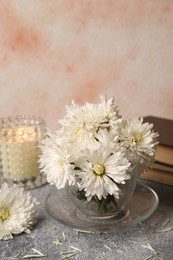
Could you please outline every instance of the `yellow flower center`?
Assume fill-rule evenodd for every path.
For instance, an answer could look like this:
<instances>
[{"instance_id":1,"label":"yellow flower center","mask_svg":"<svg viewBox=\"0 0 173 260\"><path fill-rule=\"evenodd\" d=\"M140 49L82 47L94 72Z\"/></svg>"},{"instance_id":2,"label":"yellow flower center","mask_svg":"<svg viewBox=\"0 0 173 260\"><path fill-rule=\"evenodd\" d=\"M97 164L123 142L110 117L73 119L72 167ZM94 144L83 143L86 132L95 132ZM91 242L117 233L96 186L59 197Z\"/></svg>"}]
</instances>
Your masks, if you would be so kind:
<instances>
[{"instance_id":1,"label":"yellow flower center","mask_svg":"<svg viewBox=\"0 0 173 260\"><path fill-rule=\"evenodd\" d=\"M134 132L136 133L133 133L133 141L137 143L141 142L142 138L142 134L138 132Z\"/></svg>"},{"instance_id":2,"label":"yellow flower center","mask_svg":"<svg viewBox=\"0 0 173 260\"><path fill-rule=\"evenodd\" d=\"M83 136L83 131L79 128L76 133L77 135L77 137L82 138Z\"/></svg>"},{"instance_id":3,"label":"yellow flower center","mask_svg":"<svg viewBox=\"0 0 173 260\"><path fill-rule=\"evenodd\" d=\"M92 168L94 174L99 175L99 176L103 175L105 171L105 167L104 166L99 164L95 164Z\"/></svg>"},{"instance_id":4,"label":"yellow flower center","mask_svg":"<svg viewBox=\"0 0 173 260\"><path fill-rule=\"evenodd\" d=\"M58 168L62 168L61 169L64 167L64 163L62 162L58 162L57 164Z\"/></svg>"},{"instance_id":5,"label":"yellow flower center","mask_svg":"<svg viewBox=\"0 0 173 260\"><path fill-rule=\"evenodd\" d=\"M10 214L9 209L5 208L1 208L0 211L0 222L3 222L9 218Z\"/></svg>"}]
</instances>

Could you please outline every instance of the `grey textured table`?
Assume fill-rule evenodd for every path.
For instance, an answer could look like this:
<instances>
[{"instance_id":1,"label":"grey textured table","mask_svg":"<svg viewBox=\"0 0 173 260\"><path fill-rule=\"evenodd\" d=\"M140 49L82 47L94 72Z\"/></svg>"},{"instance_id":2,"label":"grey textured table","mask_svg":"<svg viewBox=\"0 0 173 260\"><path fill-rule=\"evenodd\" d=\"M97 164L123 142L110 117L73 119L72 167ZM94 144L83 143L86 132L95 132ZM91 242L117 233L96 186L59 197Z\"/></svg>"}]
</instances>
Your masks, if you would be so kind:
<instances>
[{"instance_id":1,"label":"grey textured table","mask_svg":"<svg viewBox=\"0 0 173 260\"><path fill-rule=\"evenodd\" d=\"M31 234L23 234L15 236L13 240L4 241L0 241L0 260L7 259L11 259L20 252L22 257L14 258L17 259L23 259L23 256L34 254L32 250L34 248L48 256L39 258L33 257L29 259L39 259L52 260L65 259L64 251L73 251L73 247L78 248L77 254L68 259L89 260L97 260L101 259L116 260L144 260L151 259L158 260L173 260L173 230L170 229L173 227L173 187L149 182L144 182L149 186L155 190L159 197L160 201L159 206L152 216L140 224L122 229L112 233L88 233L78 233L73 229L59 223L48 215L44 208L45 199L50 192L52 188L50 185L45 185L39 188L30 191L32 195L36 197L40 201L40 205L37 208L37 214L38 222L34 227ZM158 231L163 223L165 223L167 231L161 232ZM156 252L156 254L145 246L151 246ZM57 243L59 237L61 243ZM65 234L66 239L63 238ZM166 224L169 219L169 222Z\"/></svg>"}]
</instances>

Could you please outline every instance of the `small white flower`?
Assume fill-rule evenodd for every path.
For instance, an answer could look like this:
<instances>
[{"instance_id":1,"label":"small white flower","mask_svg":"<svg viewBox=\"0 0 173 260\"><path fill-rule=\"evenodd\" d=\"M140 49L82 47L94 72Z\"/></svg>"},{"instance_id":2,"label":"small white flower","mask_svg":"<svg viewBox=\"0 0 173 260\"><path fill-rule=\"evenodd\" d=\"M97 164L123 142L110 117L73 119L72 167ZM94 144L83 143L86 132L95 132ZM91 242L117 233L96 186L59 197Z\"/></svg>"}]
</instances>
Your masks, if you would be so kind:
<instances>
[{"instance_id":1,"label":"small white flower","mask_svg":"<svg viewBox=\"0 0 173 260\"><path fill-rule=\"evenodd\" d=\"M85 105L79 106L73 102L72 106L66 107L67 113L63 120L59 120L62 127L61 131L70 138L71 142L80 147L83 146L83 148L88 146L96 141L95 137L98 132L100 128L106 128L110 130L115 131L116 127L121 121L117 108L114 104L113 99L106 101L105 97L101 96L101 103L97 104L86 103Z\"/></svg>"},{"instance_id":2,"label":"small white flower","mask_svg":"<svg viewBox=\"0 0 173 260\"><path fill-rule=\"evenodd\" d=\"M15 235L23 232L30 233L30 228L34 223L33 219L33 215L35 211L34 206L37 202L35 198L34 197L33 199L29 193L24 192L23 188L20 188L16 185L11 186L9 187L5 182L0 190L0 240L5 240L12 239L14 234Z\"/></svg>"},{"instance_id":3,"label":"small white flower","mask_svg":"<svg viewBox=\"0 0 173 260\"><path fill-rule=\"evenodd\" d=\"M81 171L79 171L78 176L81 181L81 191L83 188L86 193L87 200L90 200L95 194L99 199L104 198L109 194L113 195L117 198L119 198L120 189L117 184L124 184L126 180L130 178L130 176L127 172L130 166L129 162L124 156L122 152L120 151L113 153L109 147L101 146L99 148L93 151L94 150L86 150L83 157L78 161L80 165Z\"/></svg>"},{"instance_id":4,"label":"small white flower","mask_svg":"<svg viewBox=\"0 0 173 260\"><path fill-rule=\"evenodd\" d=\"M114 103L114 98L109 98L111 99L106 100L106 97L102 95L100 95L101 102L102 103L98 104L98 114L102 115L101 116L102 122L100 122L100 126L103 128L107 128L109 131L113 131L114 132L119 124L122 122L121 116L119 114L118 108Z\"/></svg>"},{"instance_id":5,"label":"small white flower","mask_svg":"<svg viewBox=\"0 0 173 260\"><path fill-rule=\"evenodd\" d=\"M67 109L67 113L64 119L60 121L60 122L63 127L61 131L65 133L66 137L67 135L75 145L81 145L85 146L94 141L94 136L96 132L99 127L99 124L97 114L95 107L95 105L86 103L88 104L85 105L80 107L73 103L72 106L68 107Z\"/></svg>"},{"instance_id":6,"label":"small white flower","mask_svg":"<svg viewBox=\"0 0 173 260\"><path fill-rule=\"evenodd\" d=\"M119 129L119 139L123 147L126 148L127 154L127 155L132 163L134 165L138 166L141 171L150 165L154 157L156 145L158 144L157 140L158 134L154 132L153 131L152 129L153 125L148 123L143 123L143 119L142 118L140 119L135 119L124 121L123 123Z\"/></svg>"},{"instance_id":7,"label":"small white flower","mask_svg":"<svg viewBox=\"0 0 173 260\"><path fill-rule=\"evenodd\" d=\"M67 182L69 185L73 185L75 182L75 173L74 169L75 167L74 163L73 163L76 157L75 150L75 148L73 151L72 147L68 141L68 139L58 138L58 133L50 135L48 135L46 139L43 140L41 146L40 146L42 153L42 154L39 161L40 163L40 167L45 174L46 174L47 180L50 184L55 184L58 189L66 187L65 186Z\"/></svg>"},{"instance_id":8,"label":"small white flower","mask_svg":"<svg viewBox=\"0 0 173 260\"><path fill-rule=\"evenodd\" d=\"M119 140L118 135L112 132L113 131L109 131L106 129L101 129L101 131L100 129L96 135L97 142L93 146L95 150L97 146L99 149L100 145L101 145L105 147L109 147L109 148L111 151L113 153L121 150L123 153L125 150L121 145L119 142ZM92 147L91 145L90 147Z\"/></svg>"}]
</instances>

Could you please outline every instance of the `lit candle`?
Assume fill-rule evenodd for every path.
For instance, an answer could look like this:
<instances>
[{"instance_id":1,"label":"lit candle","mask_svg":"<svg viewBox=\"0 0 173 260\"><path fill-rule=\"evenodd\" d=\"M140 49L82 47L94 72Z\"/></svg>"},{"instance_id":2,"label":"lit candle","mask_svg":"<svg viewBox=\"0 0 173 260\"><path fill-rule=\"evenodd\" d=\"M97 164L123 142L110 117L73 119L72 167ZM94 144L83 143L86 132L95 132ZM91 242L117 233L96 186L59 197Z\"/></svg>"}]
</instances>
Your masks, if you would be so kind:
<instances>
[{"instance_id":1,"label":"lit candle","mask_svg":"<svg viewBox=\"0 0 173 260\"><path fill-rule=\"evenodd\" d=\"M9 179L16 181L26 181L35 178L40 174L38 165L38 161L39 149L38 145L44 135L45 125L43 120L33 117L29 117L20 116L16 117L1 118L0 122L0 152L1 150L0 158L0 162L2 170L3 178L8 180Z\"/></svg>"}]
</instances>

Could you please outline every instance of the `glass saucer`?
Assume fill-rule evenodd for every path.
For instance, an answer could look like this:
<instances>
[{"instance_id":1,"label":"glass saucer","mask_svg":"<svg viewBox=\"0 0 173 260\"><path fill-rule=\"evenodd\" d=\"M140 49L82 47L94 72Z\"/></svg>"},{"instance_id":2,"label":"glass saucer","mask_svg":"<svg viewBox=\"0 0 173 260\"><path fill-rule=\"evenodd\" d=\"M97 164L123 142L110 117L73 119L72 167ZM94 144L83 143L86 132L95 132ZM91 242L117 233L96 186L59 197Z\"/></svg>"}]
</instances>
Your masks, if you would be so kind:
<instances>
[{"instance_id":1,"label":"glass saucer","mask_svg":"<svg viewBox=\"0 0 173 260\"><path fill-rule=\"evenodd\" d=\"M132 196L126 207L128 212L125 218L120 218L120 221L114 220L109 220L103 223L98 221L98 224L95 220L93 223L92 219L85 220L81 218L78 214L76 214L77 210L71 199L67 190L63 189L59 190L55 188L48 196L45 202L45 209L51 217L57 220L61 223L72 228L85 231L97 231L102 232L109 231L113 231L120 228L133 225L141 222L147 219L156 209L159 203L159 199L156 193L150 188L144 184L138 183Z\"/></svg>"}]
</instances>

